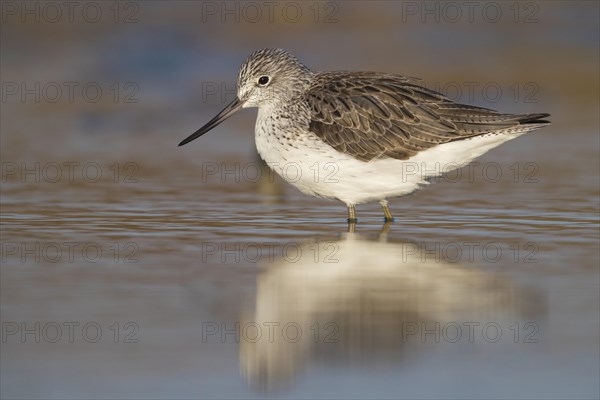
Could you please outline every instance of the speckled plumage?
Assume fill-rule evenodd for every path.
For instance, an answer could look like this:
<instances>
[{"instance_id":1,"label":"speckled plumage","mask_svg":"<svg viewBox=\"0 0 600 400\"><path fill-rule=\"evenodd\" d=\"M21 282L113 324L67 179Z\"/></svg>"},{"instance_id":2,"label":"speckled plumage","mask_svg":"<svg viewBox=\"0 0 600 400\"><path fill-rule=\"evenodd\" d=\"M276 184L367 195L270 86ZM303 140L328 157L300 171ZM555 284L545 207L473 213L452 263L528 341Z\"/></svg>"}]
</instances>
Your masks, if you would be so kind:
<instances>
[{"instance_id":1,"label":"speckled plumage","mask_svg":"<svg viewBox=\"0 0 600 400\"><path fill-rule=\"evenodd\" d=\"M263 49L252 53L241 67L238 77L238 97L211 121L179 144L185 144L204 134L240 108L259 107L255 131L258 152L269 165L286 180L307 194L341 200L349 207L349 220L355 220L354 205L375 200L380 200L387 220L392 219L385 198L408 194L427 182L427 178L461 167L497 145L530 131L548 125L547 114L504 114L488 109L457 103L421 85L419 80L398 75L372 72L313 72L286 51L279 49ZM419 173L410 175L403 173L408 163L419 166ZM329 180L314 173L318 168L330 173ZM442 163L453 168L439 168L439 174L433 166ZM301 172L291 177L290 166Z\"/></svg>"}]
</instances>

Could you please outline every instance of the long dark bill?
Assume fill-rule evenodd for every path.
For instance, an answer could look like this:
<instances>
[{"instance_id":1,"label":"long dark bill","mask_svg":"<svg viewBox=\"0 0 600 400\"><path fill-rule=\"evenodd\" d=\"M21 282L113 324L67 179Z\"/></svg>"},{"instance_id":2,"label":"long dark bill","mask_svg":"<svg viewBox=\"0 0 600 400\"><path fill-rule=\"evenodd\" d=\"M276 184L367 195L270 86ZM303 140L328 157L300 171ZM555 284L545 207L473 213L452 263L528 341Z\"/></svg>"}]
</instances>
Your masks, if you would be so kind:
<instances>
[{"instance_id":1,"label":"long dark bill","mask_svg":"<svg viewBox=\"0 0 600 400\"><path fill-rule=\"evenodd\" d=\"M182 146L192 141L206 133L218 125L240 109L242 108L242 102L237 98L229 104L217 115L206 124L184 140L180 142L178 146Z\"/></svg>"}]
</instances>

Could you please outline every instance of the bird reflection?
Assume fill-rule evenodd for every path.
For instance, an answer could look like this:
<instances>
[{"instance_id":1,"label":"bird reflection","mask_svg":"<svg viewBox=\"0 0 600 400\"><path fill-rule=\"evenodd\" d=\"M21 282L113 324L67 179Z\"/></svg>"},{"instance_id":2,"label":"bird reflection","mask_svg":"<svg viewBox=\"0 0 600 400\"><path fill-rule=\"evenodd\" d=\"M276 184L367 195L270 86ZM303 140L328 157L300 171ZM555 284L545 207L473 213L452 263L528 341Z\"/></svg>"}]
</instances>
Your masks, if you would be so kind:
<instances>
[{"instance_id":1,"label":"bird reflection","mask_svg":"<svg viewBox=\"0 0 600 400\"><path fill-rule=\"evenodd\" d=\"M294 253L267 265L258 278L255 312L245 317L246 337L243 328L240 344L240 361L242 373L251 385L267 391L285 387L305 368L315 362L337 362L378 363L386 361L400 362L412 350L419 350L450 342L468 343L469 332L489 321L506 326L512 321L539 314L544 305L539 297L516 287L514 283L489 270L445 262L430 252L424 253L417 243L389 243L382 234L375 242L349 232L342 240L322 241L299 244Z\"/></svg>"}]
</instances>

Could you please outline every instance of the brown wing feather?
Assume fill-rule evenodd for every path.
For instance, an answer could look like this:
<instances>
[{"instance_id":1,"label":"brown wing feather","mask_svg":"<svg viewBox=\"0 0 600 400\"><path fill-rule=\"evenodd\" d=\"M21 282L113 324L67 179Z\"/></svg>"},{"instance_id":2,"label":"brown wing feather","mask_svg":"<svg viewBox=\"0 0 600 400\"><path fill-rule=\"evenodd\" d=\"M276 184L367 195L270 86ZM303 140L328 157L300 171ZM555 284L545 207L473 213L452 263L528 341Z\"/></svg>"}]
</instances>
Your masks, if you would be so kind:
<instances>
[{"instance_id":1,"label":"brown wing feather","mask_svg":"<svg viewBox=\"0 0 600 400\"><path fill-rule=\"evenodd\" d=\"M317 74L314 84L306 94L306 99L312 114L309 127L310 131L337 150L351 155L363 161L386 157L406 160L421 151L440 144L497 131L521 131L533 129L546 125L547 121L540 120L549 114L528 114L524 115L502 114L489 109L455 103L442 95L419 85L417 80L397 75L372 73L332 72Z\"/></svg>"}]
</instances>

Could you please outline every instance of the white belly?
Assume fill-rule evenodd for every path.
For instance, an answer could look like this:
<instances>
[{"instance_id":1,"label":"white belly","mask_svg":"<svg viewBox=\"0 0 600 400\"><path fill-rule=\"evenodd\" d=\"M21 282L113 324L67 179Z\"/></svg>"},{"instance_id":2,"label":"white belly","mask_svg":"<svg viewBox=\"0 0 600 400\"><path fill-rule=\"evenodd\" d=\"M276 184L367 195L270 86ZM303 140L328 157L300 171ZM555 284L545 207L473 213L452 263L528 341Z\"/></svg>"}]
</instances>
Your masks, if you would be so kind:
<instances>
[{"instance_id":1,"label":"white belly","mask_svg":"<svg viewBox=\"0 0 600 400\"><path fill-rule=\"evenodd\" d=\"M257 120L256 143L258 152L268 165L285 180L304 193L315 196L340 200L348 205L352 205L404 195L414 191L424 184L428 184L427 179L434 177L461 167L495 147L524 133L500 134L491 134L443 144L421 152L407 160L385 159L364 162L339 152L317 139L309 139L281 140L260 127Z\"/></svg>"}]
</instances>

